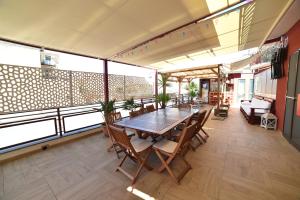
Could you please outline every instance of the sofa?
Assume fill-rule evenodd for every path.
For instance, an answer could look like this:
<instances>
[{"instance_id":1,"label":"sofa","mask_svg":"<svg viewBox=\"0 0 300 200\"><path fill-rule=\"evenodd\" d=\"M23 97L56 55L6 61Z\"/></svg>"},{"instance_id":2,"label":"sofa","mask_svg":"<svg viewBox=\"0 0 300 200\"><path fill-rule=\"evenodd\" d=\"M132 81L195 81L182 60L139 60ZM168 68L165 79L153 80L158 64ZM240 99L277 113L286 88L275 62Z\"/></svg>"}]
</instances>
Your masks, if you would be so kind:
<instances>
[{"instance_id":1,"label":"sofa","mask_svg":"<svg viewBox=\"0 0 300 200\"><path fill-rule=\"evenodd\" d=\"M241 100L240 110L248 122L248 123L253 124L260 124L261 116L261 115L269 112L274 114L274 104L275 100L269 98L257 96L256 96L251 99L253 100Z\"/></svg>"}]
</instances>

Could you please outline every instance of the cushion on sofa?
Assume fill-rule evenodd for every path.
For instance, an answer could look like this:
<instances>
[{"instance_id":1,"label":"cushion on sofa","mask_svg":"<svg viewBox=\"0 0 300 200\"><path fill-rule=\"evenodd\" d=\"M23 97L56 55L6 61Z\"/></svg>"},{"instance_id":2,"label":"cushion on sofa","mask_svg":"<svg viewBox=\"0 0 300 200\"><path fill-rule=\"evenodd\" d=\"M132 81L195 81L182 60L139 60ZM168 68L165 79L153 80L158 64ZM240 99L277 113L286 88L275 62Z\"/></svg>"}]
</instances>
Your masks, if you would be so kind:
<instances>
[{"instance_id":1,"label":"cushion on sofa","mask_svg":"<svg viewBox=\"0 0 300 200\"><path fill-rule=\"evenodd\" d=\"M260 116L265 113L269 112L269 110L271 107L271 103L267 101L258 99L257 98L253 98L251 102L252 103L246 102L242 102L241 105L242 109L246 112L247 115L250 115L251 113L251 108L257 108L259 109L255 109L254 112L255 116Z\"/></svg>"},{"instance_id":2,"label":"cushion on sofa","mask_svg":"<svg viewBox=\"0 0 300 200\"><path fill-rule=\"evenodd\" d=\"M271 103L268 101L263 100L255 98L253 98L251 102L251 107L253 108L257 108L270 109L271 107Z\"/></svg>"}]
</instances>

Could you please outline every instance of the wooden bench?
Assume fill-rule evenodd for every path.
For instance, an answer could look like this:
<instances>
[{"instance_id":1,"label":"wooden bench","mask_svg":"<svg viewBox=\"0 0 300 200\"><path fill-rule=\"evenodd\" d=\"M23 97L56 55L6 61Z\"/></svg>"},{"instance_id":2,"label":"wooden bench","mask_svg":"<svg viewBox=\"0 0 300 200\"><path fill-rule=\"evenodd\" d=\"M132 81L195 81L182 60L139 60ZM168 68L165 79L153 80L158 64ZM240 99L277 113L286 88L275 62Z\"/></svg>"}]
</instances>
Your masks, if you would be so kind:
<instances>
[{"instance_id":1,"label":"wooden bench","mask_svg":"<svg viewBox=\"0 0 300 200\"><path fill-rule=\"evenodd\" d=\"M241 100L241 103L240 110L244 116L250 124L260 124L261 116L263 114L269 112L275 114L275 100L270 98L259 96L253 96L255 97L251 100Z\"/></svg>"}]
</instances>

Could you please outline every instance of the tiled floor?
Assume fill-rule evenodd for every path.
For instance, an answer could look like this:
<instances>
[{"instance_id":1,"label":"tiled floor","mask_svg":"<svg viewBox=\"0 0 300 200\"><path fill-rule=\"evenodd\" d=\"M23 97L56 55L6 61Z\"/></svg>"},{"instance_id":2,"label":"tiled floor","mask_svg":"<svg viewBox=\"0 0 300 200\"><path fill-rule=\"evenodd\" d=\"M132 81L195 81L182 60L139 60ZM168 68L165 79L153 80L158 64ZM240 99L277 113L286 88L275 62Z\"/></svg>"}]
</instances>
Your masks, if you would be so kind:
<instances>
[{"instance_id":1,"label":"tiled floor","mask_svg":"<svg viewBox=\"0 0 300 200\"><path fill-rule=\"evenodd\" d=\"M267 131L257 126L249 126L237 109L231 109L229 118L223 121L210 120L206 126L207 132L211 135L207 143L201 146L194 152L188 152L187 157L193 168L183 179L180 185L176 185L166 172L160 174L154 171L143 171L135 186L134 194L128 191L131 182L122 174L113 170L119 161L113 153L105 152L107 139L101 135L97 135L31 155L5 164L0 165L0 200L13 199L31 200L40 199L44 200L51 199L61 200L66 199L78 200L89 199L140 199L138 195L148 200L152 197L156 199L174 200L187 200L191 199L214 200L240 200L244 199L248 200L287 200L300 199L300 153L286 142L279 132ZM150 162L156 166L160 164L154 154ZM126 163L128 168L134 167L130 161ZM177 160L174 165L181 166Z\"/></svg>"}]
</instances>

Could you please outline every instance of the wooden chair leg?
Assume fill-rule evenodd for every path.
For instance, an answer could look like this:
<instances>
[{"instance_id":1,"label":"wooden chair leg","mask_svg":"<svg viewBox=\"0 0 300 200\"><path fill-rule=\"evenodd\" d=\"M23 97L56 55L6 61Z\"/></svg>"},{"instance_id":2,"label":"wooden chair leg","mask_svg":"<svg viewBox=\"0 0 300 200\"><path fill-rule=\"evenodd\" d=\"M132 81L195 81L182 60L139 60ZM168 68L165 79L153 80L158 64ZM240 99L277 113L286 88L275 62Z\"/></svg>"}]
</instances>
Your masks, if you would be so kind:
<instances>
[{"instance_id":1,"label":"wooden chair leg","mask_svg":"<svg viewBox=\"0 0 300 200\"><path fill-rule=\"evenodd\" d=\"M190 169L192 169L191 165L187 162L183 155L179 155L186 165L186 167L179 175L177 179L178 179L178 182L180 182L180 181Z\"/></svg>"},{"instance_id":2,"label":"wooden chair leg","mask_svg":"<svg viewBox=\"0 0 300 200\"><path fill-rule=\"evenodd\" d=\"M167 160L163 160L169 165L173 159L173 157L168 157L168 159ZM158 170L158 172L160 172L164 171L165 167L163 164ZM160 153L161 158L163 159L162 155ZM159 152L159 151L158 150L158 152ZM157 153L156 152L156 154L157 154Z\"/></svg>"},{"instance_id":3,"label":"wooden chair leg","mask_svg":"<svg viewBox=\"0 0 300 200\"><path fill-rule=\"evenodd\" d=\"M187 166L187 167L191 169L192 168L188 161L185 159L184 155L180 154L179 155L180 157L184 162Z\"/></svg>"},{"instance_id":4,"label":"wooden chair leg","mask_svg":"<svg viewBox=\"0 0 300 200\"><path fill-rule=\"evenodd\" d=\"M147 161L152 151L152 149L151 147L148 151L148 152L145 157L144 159L145 159L144 167L149 170L149 171L153 169L152 167L147 164Z\"/></svg>"},{"instance_id":5,"label":"wooden chair leg","mask_svg":"<svg viewBox=\"0 0 300 200\"><path fill-rule=\"evenodd\" d=\"M128 154L126 154L119 164L116 170L116 171L120 170L121 167L124 162L128 156Z\"/></svg>"},{"instance_id":6,"label":"wooden chair leg","mask_svg":"<svg viewBox=\"0 0 300 200\"><path fill-rule=\"evenodd\" d=\"M201 131L207 136L205 137L209 137L209 136L206 131L202 128L201 127Z\"/></svg>"},{"instance_id":7,"label":"wooden chair leg","mask_svg":"<svg viewBox=\"0 0 300 200\"><path fill-rule=\"evenodd\" d=\"M116 154L118 159L120 159L119 153L123 151L121 151L117 150L115 143L114 145L112 141L110 145L107 149L107 152L111 152L112 148L114 150Z\"/></svg>"},{"instance_id":8,"label":"wooden chair leg","mask_svg":"<svg viewBox=\"0 0 300 200\"><path fill-rule=\"evenodd\" d=\"M199 139L196 134L194 137L196 139L197 143L196 145L192 145L192 143L190 143L190 146L193 151L197 151L196 150L201 144L205 144L204 143L201 139Z\"/></svg>"},{"instance_id":9,"label":"wooden chair leg","mask_svg":"<svg viewBox=\"0 0 300 200\"><path fill-rule=\"evenodd\" d=\"M197 132L196 137L198 137L198 138L201 142L202 143L206 143L206 139L202 137L200 133L198 133Z\"/></svg>"},{"instance_id":10,"label":"wooden chair leg","mask_svg":"<svg viewBox=\"0 0 300 200\"><path fill-rule=\"evenodd\" d=\"M162 163L162 164L166 170L167 170L170 175L175 181L178 185L179 181L173 172L168 165L168 164L164 159L158 150L155 149L155 151ZM167 159L169 160L171 157L172 159L175 157L171 156Z\"/></svg>"},{"instance_id":11,"label":"wooden chair leg","mask_svg":"<svg viewBox=\"0 0 300 200\"><path fill-rule=\"evenodd\" d=\"M132 185L136 182L137 178L141 171L143 167L147 168L147 170L149 166L146 165L146 161L147 161L149 156L151 152L150 150L145 157L144 159L139 161L140 163L140 164L136 173L134 177L133 176ZM152 169L151 167L150 170Z\"/></svg>"},{"instance_id":12,"label":"wooden chair leg","mask_svg":"<svg viewBox=\"0 0 300 200\"><path fill-rule=\"evenodd\" d=\"M199 146L199 145L195 147L190 143L189 146L192 150L193 151L195 152L197 147Z\"/></svg>"},{"instance_id":13,"label":"wooden chair leg","mask_svg":"<svg viewBox=\"0 0 300 200\"><path fill-rule=\"evenodd\" d=\"M147 139L147 138L149 135L150 134L139 131L136 131L137 134L139 138L143 139Z\"/></svg>"}]
</instances>

